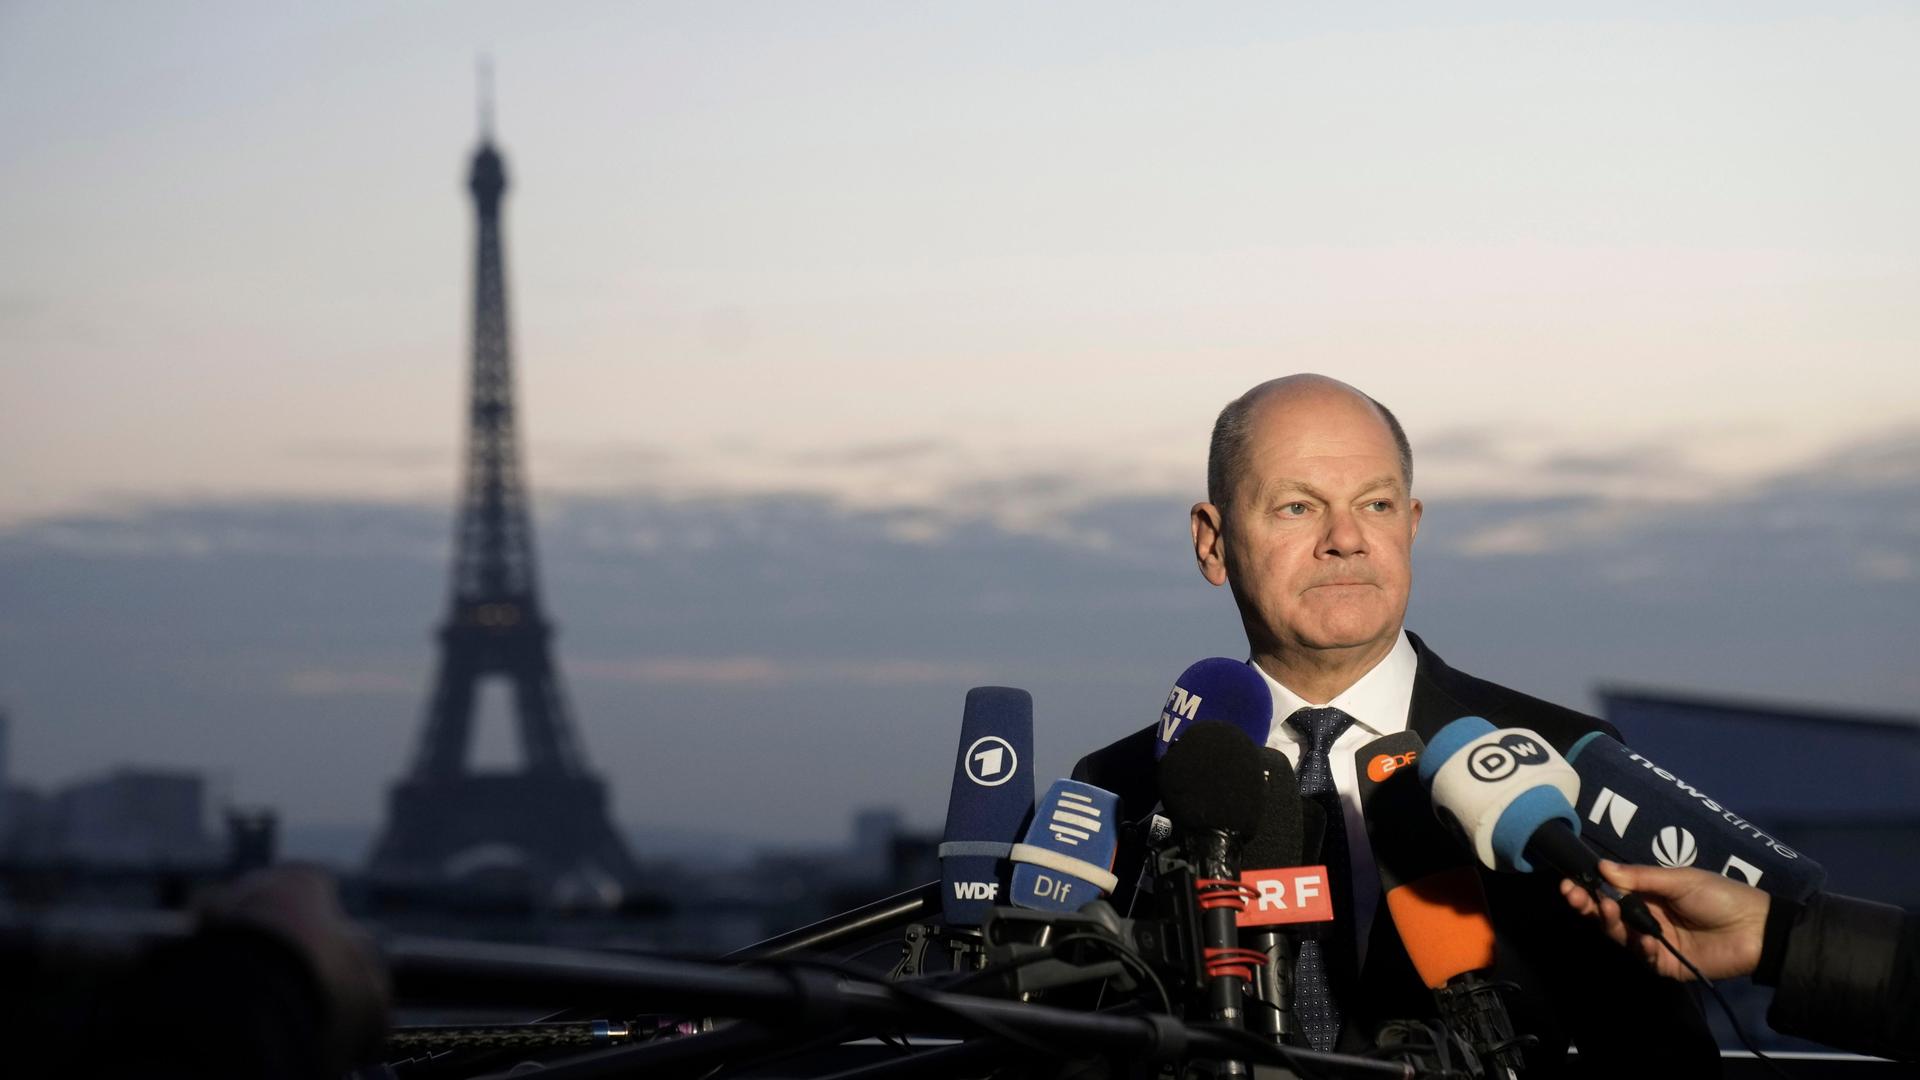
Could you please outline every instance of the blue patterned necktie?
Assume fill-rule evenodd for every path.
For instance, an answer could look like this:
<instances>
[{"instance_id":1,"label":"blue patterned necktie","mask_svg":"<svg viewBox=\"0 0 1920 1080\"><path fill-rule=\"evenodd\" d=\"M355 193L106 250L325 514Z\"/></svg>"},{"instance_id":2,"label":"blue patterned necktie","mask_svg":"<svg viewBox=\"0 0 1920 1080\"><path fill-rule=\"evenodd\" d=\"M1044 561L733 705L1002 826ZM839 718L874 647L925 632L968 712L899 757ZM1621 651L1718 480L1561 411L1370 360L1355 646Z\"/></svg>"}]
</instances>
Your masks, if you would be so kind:
<instances>
[{"instance_id":1,"label":"blue patterned necktie","mask_svg":"<svg viewBox=\"0 0 1920 1080\"><path fill-rule=\"evenodd\" d=\"M1328 869L1328 888L1337 912L1349 909L1350 871L1344 813L1331 775L1329 752L1340 735L1355 722L1353 717L1336 708L1306 708L1295 711L1285 722L1306 740L1298 768L1300 793L1323 807L1327 826L1322 859ZM1332 925L1318 923L1300 937L1294 974L1294 1012L1312 1050L1330 1051L1337 1041L1342 1017L1332 978L1333 951L1350 947L1340 938L1350 920L1337 919Z\"/></svg>"}]
</instances>

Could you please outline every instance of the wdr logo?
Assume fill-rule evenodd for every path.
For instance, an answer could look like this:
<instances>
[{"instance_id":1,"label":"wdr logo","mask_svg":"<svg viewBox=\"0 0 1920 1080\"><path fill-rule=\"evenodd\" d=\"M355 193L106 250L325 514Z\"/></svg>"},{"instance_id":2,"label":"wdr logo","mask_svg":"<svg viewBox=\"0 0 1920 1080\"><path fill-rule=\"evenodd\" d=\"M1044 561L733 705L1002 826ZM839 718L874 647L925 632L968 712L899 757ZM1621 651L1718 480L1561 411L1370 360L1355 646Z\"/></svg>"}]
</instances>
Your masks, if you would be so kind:
<instances>
[{"instance_id":1,"label":"wdr logo","mask_svg":"<svg viewBox=\"0 0 1920 1080\"><path fill-rule=\"evenodd\" d=\"M993 901L998 899L999 882L967 881L956 881L952 883L956 900Z\"/></svg>"},{"instance_id":2,"label":"wdr logo","mask_svg":"<svg viewBox=\"0 0 1920 1080\"><path fill-rule=\"evenodd\" d=\"M1652 845L1652 852L1657 862L1664 867L1671 868L1692 866L1699 854L1694 836L1686 829L1676 826L1667 826L1658 831Z\"/></svg>"}]
</instances>

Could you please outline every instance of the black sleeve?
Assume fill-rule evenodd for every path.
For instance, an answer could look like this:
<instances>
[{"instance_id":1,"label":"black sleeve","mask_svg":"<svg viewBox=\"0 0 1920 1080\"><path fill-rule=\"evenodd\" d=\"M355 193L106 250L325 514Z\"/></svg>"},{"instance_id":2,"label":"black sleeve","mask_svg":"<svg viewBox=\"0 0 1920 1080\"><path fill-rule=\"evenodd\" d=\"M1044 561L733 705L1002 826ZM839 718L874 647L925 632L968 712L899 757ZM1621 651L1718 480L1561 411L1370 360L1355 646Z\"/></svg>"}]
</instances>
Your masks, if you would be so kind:
<instances>
[{"instance_id":1,"label":"black sleeve","mask_svg":"<svg viewBox=\"0 0 1920 1080\"><path fill-rule=\"evenodd\" d=\"M1695 997L1686 986L1661 978L1628 951L1616 945L1595 926L1571 911L1550 875L1485 873L1483 877L1500 942L1503 968L1511 964L1522 986L1521 1000L1512 1004L1516 1022L1541 1036L1544 1050L1532 1075L1618 1076L1659 1075L1711 1077L1720 1075L1722 1066L1718 1048ZM1572 1043L1579 1055L1557 1066L1555 1047Z\"/></svg>"},{"instance_id":2,"label":"black sleeve","mask_svg":"<svg viewBox=\"0 0 1920 1080\"><path fill-rule=\"evenodd\" d=\"M1920 914L1908 914L1892 906L1831 894L1814 894L1802 908L1787 931L1784 952L1779 956L1777 990L1767 1019L1776 1030L1856 1052L1905 1060L1920 1059Z\"/></svg>"},{"instance_id":3,"label":"black sleeve","mask_svg":"<svg viewBox=\"0 0 1920 1080\"><path fill-rule=\"evenodd\" d=\"M325 1042L328 1016L315 977L293 947L268 933L238 926L203 930L192 937L154 949L110 996L98 1019L87 1060L107 1075L213 1078L261 1077L320 1078L339 1075L347 1063L332 1060Z\"/></svg>"}]
</instances>

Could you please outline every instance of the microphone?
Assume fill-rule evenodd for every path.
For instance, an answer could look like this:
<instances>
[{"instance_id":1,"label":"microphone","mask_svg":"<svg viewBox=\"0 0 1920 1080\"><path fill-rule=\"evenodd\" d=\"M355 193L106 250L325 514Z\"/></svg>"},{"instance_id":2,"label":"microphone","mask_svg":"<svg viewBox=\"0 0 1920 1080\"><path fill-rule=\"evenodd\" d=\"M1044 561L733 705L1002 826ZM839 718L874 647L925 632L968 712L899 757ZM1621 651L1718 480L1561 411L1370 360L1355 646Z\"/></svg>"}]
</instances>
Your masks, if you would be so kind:
<instances>
[{"instance_id":1,"label":"microphone","mask_svg":"<svg viewBox=\"0 0 1920 1080\"><path fill-rule=\"evenodd\" d=\"M1200 660L1184 670L1170 691L1159 721L1154 748L1156 759L1163 758L1171 745L1197 723L1222 722L1239 729L1256 746L1266 745L1273 717L1272 694L1265 680L1253 666L1242 661L1217 657Z\"/></svg>"},{"instance_id":2,"label":"microphone","mask_svg":"<svg viewBox=\"0 0 1920 1080\"><path fill-rule=\"evenodd\" d=\"M1257 753L1266 778L1259 828L1243 848L1241 882L1249 890L1248 909L1235 915L1242 946L1265 955L1267 963L1253 970L1246 994L1257 1006L1248 1011L1247 1028L1280 1042L1297 1030L1292 1015L1291 979L1294 962L1294 945L1280 925L1299 922L1330 920L1333 915L1324 866L1300 866L1305 843L1304 812L1308 807L1325 817L1320 805L1302 800L1292 765L1281 751L1262 746Z\"/></svg>"},{"instance_id":3,"label":"microphone","mask_svg":"<svg viewBox=\"0 0 1920 1080\"><path fill-rule=\"evenodd\" d=\"M975 687L966 694L959 745L943 834L937 853L942 866L941 901L946 923L958 927L978 927L999 897L1007 860L1032 808L1034 792L1029 763L1033 752L1032 695L1023 690L1003 687Z\"/></svg>"},{"instance_id":4,"label":"microphone","mask_svg":"<svg viewBox=\"0 0 1920 1080\"><path fill-rule=\"evenodd\" d=\"M1215 1021L1236 1028L1242 1027L1242 987L1266 955L1239 948L1235 914L1245 906L1245 890L1237 875L1240 845L1260 826L1261 798L1267 783L1256 748L1239 729L1216 721L1191 724L1173 743L1158 765L1157 776L1163 803L1182 834L1184 852L1193 869L1199 905L1209 1013ZM1243 1062L1220 1062L1221 1075L1246 1076Z\"/></svg>"},{"instance_id":5,"label":"microphone","mask_svg":"<svg viewBox=\"0 0 1920 1080\"><path fill-rule=\"evenodd\" d=\"M1117 850L1118 795L1083 782L1063 779L1054 781L1037 807L1023 841L1012 845L1011 858L1013 865L1009 900L1016 906L1047 911L1074 912L1114 890L1118 880L1111 871Z\"/></svg>"},{"instance_id":6,"label":"microphone","mask_svg":"<svg viewBox=\"0 0 1920 1080\"><path fill-rule=\"evenodd\" d=\"M1454 838L1441 826L1419 781L1418 763L1425 749L1417 733L1405 730L1379 738L1356 751L1355 762L1363 817L1390 917L1421 980L1433 990L1446 1026L1482 1057L1511 1075L1523 1067L1520 1051L1532 1037L1517 1037L1498 990L1513 985L1488 978L1495 961L1495 937L1479 877Z\"/></svg>"},{"instance_id":7,"label":"microphone","mask_svg":"<svg viewBox=\"0 0 1920 1080\"><path fill-rule=\"evenodd\" d=\"M1654 862L1667 867L1698 866L1801 903L1825 883L1825 868L1755 826L1698 789L1601 732L1591 732L1575 742L1565 755L1581 781L1576 811L1588 826L1582 834L1596 847L1621 862Z\"/></svg>"},{"instance_id":8,"label":"microphone","mask_svg":"<svg viewBox=\"0 0 1920 1080\"><path fill-rule=\"evenodd\" d=\"M1535 871L1535 863L1592 891L1616 898L1628 927L1658 938L1662 932L1642 899L1632 894L1621 895L1601 878L1596 854L1579 839L1580 820L1571 805L1579 794L1579 776L1542 737L1527 729L1496 729L1482 717L1459 717L1438 732L1417 765L1422 782L1427 786L1437 815L1467 840L1481 864L1495 870Z\"/></svg>"}]
</instances>

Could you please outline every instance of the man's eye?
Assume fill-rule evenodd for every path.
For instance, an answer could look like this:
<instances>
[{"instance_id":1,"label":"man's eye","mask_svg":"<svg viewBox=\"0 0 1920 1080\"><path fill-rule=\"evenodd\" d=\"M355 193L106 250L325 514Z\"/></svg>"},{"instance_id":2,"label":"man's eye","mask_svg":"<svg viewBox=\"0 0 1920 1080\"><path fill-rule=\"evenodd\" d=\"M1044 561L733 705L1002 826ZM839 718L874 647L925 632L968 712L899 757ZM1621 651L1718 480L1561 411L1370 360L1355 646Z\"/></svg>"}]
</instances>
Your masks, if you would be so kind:
<instances>
[{"instance_id":1,"label":"man's eye","mask_svg":"<svg viewBox=\"0 0 1920 1080\"><path fill-rule=\"evenodd\" d=\"M1284 515L1291 516L1299 516L1303 515L1307 512L1308 508L1306 504L1299 502L1292 502L1281 507L1281 511Z\"/></svg>"},{"instance_id":2,"label":"man's eye","mask_svg":"<svg viewBox=\"0 0 1920 1080\"><path fill-rule=\"evenodd\" d=\"M1367 509L1380 513L1390 512L1393 508L1393 503L1389 500L1373 500L1367 504Z\"/></svg>"}]
</instances>

